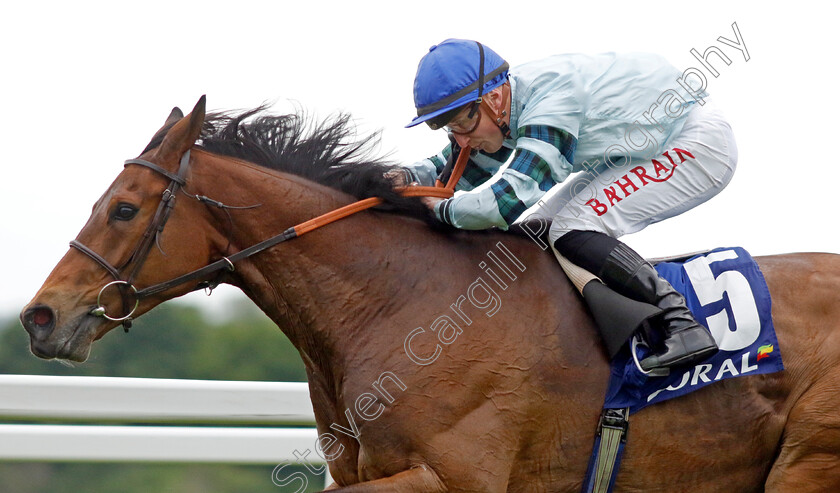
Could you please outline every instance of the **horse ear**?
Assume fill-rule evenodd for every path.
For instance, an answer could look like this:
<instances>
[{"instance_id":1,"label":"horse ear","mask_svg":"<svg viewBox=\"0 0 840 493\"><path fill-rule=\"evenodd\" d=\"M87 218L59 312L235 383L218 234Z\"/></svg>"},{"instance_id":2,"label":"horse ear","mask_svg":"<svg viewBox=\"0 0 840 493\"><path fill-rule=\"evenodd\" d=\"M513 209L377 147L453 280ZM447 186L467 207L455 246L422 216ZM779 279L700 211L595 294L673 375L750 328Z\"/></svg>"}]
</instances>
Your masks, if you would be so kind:
<instances>
[{"instance_id":1,"label":"horse ear","mask_svg":"<svg viewBox=\"0 0 840 493\"><path fill-rule=\"evenodd\" d=\"M162 128L164 128L173 124L184 117L182 110L176 106L172 110L170 114L167 118Z\"/></svg>"},{"instance_id":2,"label":"horse ear","mask_svg":"<svg viewBox=\"0 0 840 493\"><path fill-rule=\"evenodd\" d=\"M178 121L184 117L183 113L178 107L174 107L167 118L163 125L157 130L152 138L141 153L141 155L154 148L160 145L167 131Z\"/></svg>"},{"instance_id":3,"label":"horse ear","mask_svg":"<svg viewBox=\"0 0 840 493\"><path fill-rule=\"evenodd\" d=\"M194 145L199 136L204 122L206 103L206 96L202 95L190 114L185 117L180 118L164 137L163 141L158 149L159 163L177 162L184 153ZM176 118L181 111L176 106L167 120L167 123Z\"/></svg>"}]
</instances>

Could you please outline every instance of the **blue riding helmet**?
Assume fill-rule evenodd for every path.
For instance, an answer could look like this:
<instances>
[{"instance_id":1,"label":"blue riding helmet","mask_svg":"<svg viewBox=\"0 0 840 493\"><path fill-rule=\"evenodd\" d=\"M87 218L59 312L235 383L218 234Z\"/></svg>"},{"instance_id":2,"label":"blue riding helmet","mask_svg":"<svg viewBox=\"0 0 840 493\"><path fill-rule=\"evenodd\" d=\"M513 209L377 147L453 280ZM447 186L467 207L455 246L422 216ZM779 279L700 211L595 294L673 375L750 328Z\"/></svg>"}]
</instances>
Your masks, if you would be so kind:
<instances>
[{"instance_id":1,"label":"blue riding helmet","mask_svg":"<svg viewBox=\"0 0 840 493\"><path fill-rule=\"evenodd\" d=\"M414 100L418 115L405 127L412 127L423 122L430 123L431 128L437 128L449 122L435 122L439 125L431 125L430 120L459 108L471 102L480 101L480 96L507 82L509 64L492 50L475 41L459 39L448 39L439 44L432 46L427 54L420 61L414 83ZM449 118L454 118L455 112Z\"/></svg>"}]
</instances>

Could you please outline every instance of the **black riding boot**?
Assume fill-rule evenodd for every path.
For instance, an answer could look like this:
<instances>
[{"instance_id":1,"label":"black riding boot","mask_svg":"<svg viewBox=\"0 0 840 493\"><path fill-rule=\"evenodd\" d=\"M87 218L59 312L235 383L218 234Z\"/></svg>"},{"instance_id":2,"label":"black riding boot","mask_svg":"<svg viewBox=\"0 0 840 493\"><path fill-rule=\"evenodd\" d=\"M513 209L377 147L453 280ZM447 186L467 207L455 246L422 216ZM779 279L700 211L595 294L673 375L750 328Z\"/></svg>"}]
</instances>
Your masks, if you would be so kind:
<instances>
[{"instance_id":1,"label":"black riding boot","mask_svg":"<svg viewBox=\"0 0 840 493\"><path fill-rule=\"evenodd\" d=\"M611 253L597 275L609 286L628 297L654 305L663 310L662 318L664 334L663 349L642 360L641 365L643 369L648 370L652 368L691 365L715 354L718 348L710 332L696 321L688 309L683 296L672 287L670 283L661 277L653 266L624 244L618 244Z\"/></svg>"},{"instance_id":2,"label":"black riding boot","mask_svg":"<svg viewBox=\"0 0 840 493\"><path fill-rule=\"evenodd\" d=\"M555 248L574 263L598 276L608 287L629 298L656 306L663 311L661 317L664 336L663 349L642 360L641 365L644 370L659 368L689 365L711 356L717 352L718 348L710 332L696 321L686 306L684 297L671 286L669 282L659 276L654 267L626 245L615 239L601 233L586 231L572 231L555 241Z\"/></svg>"}]
</instances>

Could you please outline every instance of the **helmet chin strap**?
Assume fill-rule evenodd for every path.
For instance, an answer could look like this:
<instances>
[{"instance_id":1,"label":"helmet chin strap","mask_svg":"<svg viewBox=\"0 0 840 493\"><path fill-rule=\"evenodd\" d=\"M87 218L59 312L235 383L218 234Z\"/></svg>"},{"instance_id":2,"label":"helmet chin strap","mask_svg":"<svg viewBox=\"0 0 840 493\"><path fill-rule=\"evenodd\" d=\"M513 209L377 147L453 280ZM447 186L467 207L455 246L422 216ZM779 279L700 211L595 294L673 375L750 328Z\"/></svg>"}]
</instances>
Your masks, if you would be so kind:
<instances>
[{"instance_id":1,"label":"helmet chin strap","mask_svg":"<svg viewBox=\"0 0 840 493\"><path fill-rule=\"evenodd\" d=\"M481 105L483 105L501 132L504 138L510 138L510 129L508 124L503 120L508 114L507 108L510 102L511 95L511 91L509 83L506 83L501 86L502 90L502 97L501 104L498 111L494 111L488 102L486 96L481 101Z\"/></svg>"},{"instance_id":2,"label":"helmet chin strap","mask_svg":"<svg viewBox=\"0 0 840 493\"><path fill-rule=\"evenodd\" d=\"M484 56L484 46L480 43L476 42L478 46L479 56L478 100L486 109L493 118L496 125L501 131L503 138L510 138L510 129L507 123L503 121L505 116L507 116L507 106L510 101L510 85L508 81L502 85L502 102L498 112L493 110L482 93L485 81ZM473 111L470 111L469 117L473 118Z\"/></svg>"}]
</instances>

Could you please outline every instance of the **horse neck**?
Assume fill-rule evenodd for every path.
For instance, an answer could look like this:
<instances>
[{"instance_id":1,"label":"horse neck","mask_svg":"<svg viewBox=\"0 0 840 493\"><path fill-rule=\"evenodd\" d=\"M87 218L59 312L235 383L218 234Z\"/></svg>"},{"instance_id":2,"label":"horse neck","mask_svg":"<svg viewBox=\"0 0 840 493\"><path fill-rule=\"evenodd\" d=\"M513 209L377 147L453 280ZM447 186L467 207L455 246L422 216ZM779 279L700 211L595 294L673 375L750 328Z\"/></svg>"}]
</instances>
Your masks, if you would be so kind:
<instances>
[{"instance_id":1,"label":"horse neck","mask_svg":"<svg viewBox=\"0 0 840 493\"><path fill-rule=\"evenodd\" d=\"M364 344L366 337L356 337L405 303L398 294L403 283L393 271L385 275L382 266L401 266L404 275L421 275L424 265L414 248L395 250L395 242L404 247L421 241L425 227L420 221L392 214L363 212L273 247L239 263L232 283L241 289L280 327L302 354L308 366L334 366L357 352L356 344ZM351 202L350 196L304 179L243 162L231 163L229 159L201 152L201 165L195 172L200 193L229 205L261 204L259 208L231 211L232 228L223 212L218 214L219 229L230 228L229 238L234 249L241 250L277 234L290 227Z\"/></svg>"}]
</instances>

